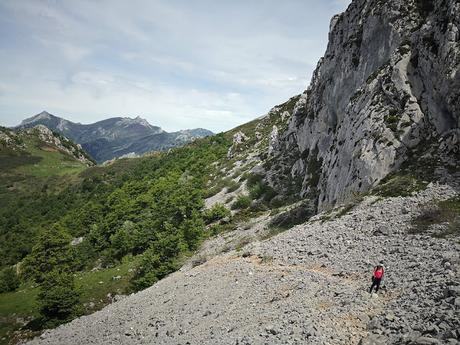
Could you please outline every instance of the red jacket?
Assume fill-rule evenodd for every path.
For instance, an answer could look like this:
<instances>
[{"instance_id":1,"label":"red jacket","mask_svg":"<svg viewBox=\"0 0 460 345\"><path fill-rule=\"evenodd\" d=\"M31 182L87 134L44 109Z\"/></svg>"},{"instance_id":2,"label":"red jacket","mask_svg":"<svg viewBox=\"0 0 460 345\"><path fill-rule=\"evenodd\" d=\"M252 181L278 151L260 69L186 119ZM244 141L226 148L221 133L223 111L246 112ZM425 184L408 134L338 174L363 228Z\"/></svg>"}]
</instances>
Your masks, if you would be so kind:
<instances>
[{"instance_id":1,"label":"red jacket","mask_svg":"<svg viewBox=\"0 0 460 345\"><path fill-rule=\"evenodd\" d=\"M378 270L377 266L374 270L373 277L379 279L381 279L382 278L384 274L384 270L383 267L379 268Z\"/></svg>"}]
</instances>

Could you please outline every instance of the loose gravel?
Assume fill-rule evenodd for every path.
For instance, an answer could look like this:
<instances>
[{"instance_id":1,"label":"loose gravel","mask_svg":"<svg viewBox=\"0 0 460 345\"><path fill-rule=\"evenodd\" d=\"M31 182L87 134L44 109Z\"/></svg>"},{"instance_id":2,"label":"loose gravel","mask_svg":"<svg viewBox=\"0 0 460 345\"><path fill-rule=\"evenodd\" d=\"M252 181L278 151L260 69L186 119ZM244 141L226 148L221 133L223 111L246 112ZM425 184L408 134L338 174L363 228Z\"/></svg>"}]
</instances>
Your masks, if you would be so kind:
<instances>
[{"instance_id":1,"label":"loose gravel","mask_svg":"<svg viewBox=\"0 0 460 345\"><path fill-rule=\"evenodd\" d=\"M459 310L460 306L460 246L458 238L437 239L426 234L414 235L408 234L412 219L420 213L424 206L458 195L454 188L446 185L430 184L427 189L413 196L383 199L368 197L345 215L320 214L304 224L264 241L251 243L240 250L218 255L201 265L176 272L147 289L108 306L100 311L44 333L27 344L58 344L63 345L98 344L304 344L458 344L460 336ZM377 295L368 292L372 267L382 261L387 271L382 288Z\"/></svg>"}]
</instances>

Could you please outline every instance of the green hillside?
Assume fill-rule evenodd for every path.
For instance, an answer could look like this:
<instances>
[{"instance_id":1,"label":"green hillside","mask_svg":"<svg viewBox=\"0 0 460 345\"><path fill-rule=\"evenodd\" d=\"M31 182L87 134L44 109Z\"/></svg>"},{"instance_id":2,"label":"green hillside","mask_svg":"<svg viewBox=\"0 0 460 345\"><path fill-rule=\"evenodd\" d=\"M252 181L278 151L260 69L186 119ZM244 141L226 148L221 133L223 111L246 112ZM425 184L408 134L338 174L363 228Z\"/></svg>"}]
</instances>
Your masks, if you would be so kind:
<instances>
[{"instance_id":1,"label":"green hillside","mask_svg":"<svg viewBox=\"0 0 460 345\"><path fill-rule=\"evenodd\" d=\"M4 342L11 338L13 330L23 327L23 334L44 327L48 327L76 316L99 308L109 302L105 296L109 293L118 294L148 286L177 268L182 257L195 249L202 239L206 237L205 229L206 217L203 207L203 200L205 177L210 167L210 163L225 155L229 145L223 136L216 136L164 154L137 159L117 161L110 166L87 168L72 161L60 153L44 151L36 147L28 152L5 152L2 156L2 180L0 219L0 260L2 268L0 279L9 280L8 268L21 262L31 262L16 267L20 274L21 283L10 292L0 294L0 336L6 335ZM36 244L51 240L49 236L62 237L64 233L68 238L83 237L83 242L75 246L65 244L72 252L68 268L84 279L75 278L75 286L79 291L79 307L69 315L45 318L40 314L40 286L36 284L33 269L37 264L30 255L37 251L35 258L49 256L46 248L37 249ZM138 255L145 252L143 270L132 271L137 261L144 259ZM101 276L91 278L91 270L96 267ZM54 233L49 230L57 225L63 233ZM18 317L28 320L24 325L15 321ZM57 265L52 270L62 273L61 268ZM115 276L122 276L120 280L111 280ZM19 309L16 301L23 301ZM91 303L91 307L85 307L84 303Z\"/></svg>"},{"instance_id":2,"label":"green hillside","mask_svg":"<svg viewBox=\"0 0 460 345\"><path fill-rule=\"evenodd\" d=\"M32 131L28 132L24 131L17 133L5 128L0 128L0 195L4 195L10 192L23 192L28 193L52 186L55 187L59 186L66 175L73 175L86 169L87 164L76 159L76 157L64 151L53 143L41 140L37 134ZM73 145L72 149L77 150L81 150L72 143L68 143L59 135L55 134L59 141L69 146Z\"/></svg>"},{"instance_id":3,"label":"green hillside","mask_svg":"<svg viewBox=\"0 0 460 345\"><path fill-rule=\"evenodd\" d=\"M147 287L180 267L184 260L194 253L203 240L220 232L233 230L238 223L274 206L269 203L275 195L272 189L264 185L260 178L250 172L255 163L253 157L266 156L269 135L274 124L282 128L288 119L281 116L284 111L292 112L295 99L278 106L268 115L228 132L197 140L187 146L160 153L154 153L141 158L117 160L110 165L89 167L53 146L45 143L32 135L12 136L17 142L2 145L0 159L2 179L0 184L0 292L0 338L4 344L14 338L12 331L20 329L20 338L46 327L52 327L82 314L94 311L111 301L106 295L123 294ZM216 204L208 210L205 206L205 199L223 190L231 191L241 187L245 182L250 191L236 196L231 205ZM246 140L238 145L232 142L237 132L245 134ZM235 214L230 218L230 207ZM220 224L222 217L228 220ZM17 281L7 285L5 281Z\"/></svg>"}]
</instances>

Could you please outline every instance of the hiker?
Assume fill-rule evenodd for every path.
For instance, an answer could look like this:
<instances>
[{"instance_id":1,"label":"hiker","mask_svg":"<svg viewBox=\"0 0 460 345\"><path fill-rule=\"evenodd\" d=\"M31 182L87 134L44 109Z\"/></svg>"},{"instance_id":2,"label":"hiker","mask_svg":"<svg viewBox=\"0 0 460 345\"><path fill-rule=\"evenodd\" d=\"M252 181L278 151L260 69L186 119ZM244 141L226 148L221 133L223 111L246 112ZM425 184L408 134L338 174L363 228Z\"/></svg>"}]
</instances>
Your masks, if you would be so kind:
<instances>
[{"instance_id":1,"label":"hiker","mask_svg":"<svg viewBox=\"0 0 460 345\"><path fill-rule=\"evenodd\" d=\"M382 264L378 264L374 269L372 279L372 284L370 288L369 293L372 293L373 288L375 287L375 292L377 293L379 289L382 278L383 280L384 272L384 268Z\"/></svg>"}]
</instances>

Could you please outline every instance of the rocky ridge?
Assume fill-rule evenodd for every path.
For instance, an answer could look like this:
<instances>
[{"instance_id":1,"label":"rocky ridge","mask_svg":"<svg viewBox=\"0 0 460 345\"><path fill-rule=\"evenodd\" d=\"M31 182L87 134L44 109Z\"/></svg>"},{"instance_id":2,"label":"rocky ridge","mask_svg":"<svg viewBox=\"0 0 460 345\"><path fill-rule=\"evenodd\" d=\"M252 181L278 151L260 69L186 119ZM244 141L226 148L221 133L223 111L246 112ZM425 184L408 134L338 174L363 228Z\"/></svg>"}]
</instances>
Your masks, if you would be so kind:
<instances>
[{"instance_id":1,"label":"rocky ridge","mask_svg":"<svg viewBox=\"0 0 460 345\"><path fill-rule=\"evenodd\" d=\"M147 152L163 150L173 147L181 146L197 138L208 136L214 134L210 131L200 128L168 133L159 127L151 125L148 121L139 117L134 118L120 117L109 118L92 124L85 124L75 123L48 113L44 111L39 114L25 120L16 128L28 128L41 124L69 138L79 144L99 163L119 157L139 156Z\"/></svg>"},{"instance_id":2,"label":"rocky ridge","mask_svg":"<svg viewBox=\"0 0 460 345\"><path fill-rule=\"evenodd\" d=\"M16 154L20 154L27 151L29 145L39 145L40 148L47 150L58 150L66 154L87 166L91 166L95 164L93 160L83 149L80 144L76 144L67 138L59 134L52 131L44 125L37 125L33 127L17 131L16 132L6 128L1 128L0 133L0 145L4 148L10 150ZM27 139L32 139L34 143L27 143Z\"/></svg>"},{"instance_id":3,"label":"rocky ridge","mask_svg":"<svg viewBox=\"0 0 460 345\"><path fill-rule=\"evenodd\" d=\"M40 140L45 143L53 145L53 146L75 158L75 159L88 166L94 165L94 162L90 156L85 152L80 144L75 144L69 139L63 136L56 133L53 133L50 129L43 125L37 125L33 127L25 130L24 129L24 133L31 135L37 135Z\"/></svg>"},{"instance_id":4,"label":"rocky ridge","mask_svg":"<svg viewBox=\"0 0 460 345\"><path fill-rule=\"evenodd\" d=\"M339 344L457 344L459 339L460 257L459 243L453 238L438 239L424 234L408 234L412 220L422 212L420 206L458 197L458 192L449 185L430 184L427 189L411 196L381 199L371 195L346 214L321 213L308 222L267 240L252 243L239 250L219 255L196 267L186 267L162 280L150 288L121 300L92 315L83 317L46 333L27 344L149 344L156 342L169 344ZM374 264L382 260L386 268L386 275L382 290L377 294L369 294L370 273Z\"/></svg>"}]
</instances>

